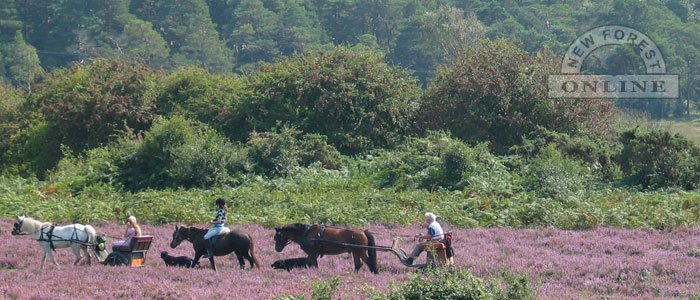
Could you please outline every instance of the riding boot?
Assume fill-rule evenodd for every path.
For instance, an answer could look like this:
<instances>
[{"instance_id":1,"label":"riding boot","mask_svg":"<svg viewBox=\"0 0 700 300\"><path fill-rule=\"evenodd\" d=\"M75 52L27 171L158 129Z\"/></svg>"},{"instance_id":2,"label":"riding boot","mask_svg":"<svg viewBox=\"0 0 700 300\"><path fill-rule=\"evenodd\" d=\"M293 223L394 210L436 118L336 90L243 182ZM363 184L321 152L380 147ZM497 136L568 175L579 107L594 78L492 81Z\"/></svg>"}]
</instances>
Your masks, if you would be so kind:
<instances>
[{"instance_id":1,"label":"riding boot","mask_svg":"<svg viewBox=\"0 0 700 300\"><path fill-rule=\"evenodd\" d=\"M211 239L207 239L203 241L207 251L207 254L202 257L207 259L213 257L213 252L212 248Z\"/></svg>"}]
</instances>

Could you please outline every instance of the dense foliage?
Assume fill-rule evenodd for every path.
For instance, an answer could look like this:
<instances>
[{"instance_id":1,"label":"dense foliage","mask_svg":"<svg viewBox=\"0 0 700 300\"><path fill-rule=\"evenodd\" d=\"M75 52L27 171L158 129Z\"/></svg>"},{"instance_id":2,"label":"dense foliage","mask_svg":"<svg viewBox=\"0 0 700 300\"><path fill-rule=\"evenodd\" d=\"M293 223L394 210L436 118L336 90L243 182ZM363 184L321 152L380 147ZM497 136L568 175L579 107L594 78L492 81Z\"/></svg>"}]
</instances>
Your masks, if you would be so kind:
<instances>
[{"instance_id":1,"label":"dense foliage","mask_svg":"<svg viewBox=\"0 0 700 300\"><path fill-rule=\"evenodd\" d=\"M584 110L578 102L543 100L541 88L548 65L505 41L487 41L445 68L425 94L405 70L385 64L382 55L365 46L341 47L277 60L248 75L216 75L200 68L182 68L168 74L152 70L141 62L99 59L52 72L28 94L3 85L1 133L8 139L2 141L1 215L8 216L24 213L55 220L115 219L139 206L141 219L151 222L205 221L213 197L230 198L240 221L270 225L300 221L363 224L373 222L412 223L426 210L433 210L457 226L489 226L583 228L606 226L665 228L698 224L698 150L689 140L663 132L626 131L616 138L604 121L590 126L585 123L601 116L602 101ZM539 68L536 77L521 78L528 67ZM462 106L471 107L480 113L458 114ZM509 60L516 69L489 60ZM470 74L483 74L486 82ZM502 89L487 82L505 84Z\"/></svg>"},{"instance_id":2,"label":"dense foliage","mask_svg":"<svg viewBox=\"0 0 700 300\"><path fill-rule=\"evenodd\" d=\"M94 1L87 3L75 0L5 0L0 6L0 78L29 91L38 74L95 57L140 57L154 68L171 70L183 67L196 66L215 73L248 72L260 61L272 62L276 57L326 49L336 45L362 45L385 52L392 63L413 70L424 84L433 76L439 65L454 62L464 50L476 46L481 38L504 39L523 44L523 49L533 55L545 48L562 55L580 32L605 24L617 24L631 26L648 35L661 47L670 73L681 74L682 97L677 100L619 100L617 105L646 111L656 118L684 114L696 106L700 88L698 76L693 70L700 68L700 2L693 0L638 1L634 0L552 1L520 1L390 0L380 1L358 0L329 1L309 0L175 0L171 1L135 0ZM585 64L585 69L604 72L638 71L640 61L631 48L613 47L594 54Z\"/></svg>"}]
</instances>

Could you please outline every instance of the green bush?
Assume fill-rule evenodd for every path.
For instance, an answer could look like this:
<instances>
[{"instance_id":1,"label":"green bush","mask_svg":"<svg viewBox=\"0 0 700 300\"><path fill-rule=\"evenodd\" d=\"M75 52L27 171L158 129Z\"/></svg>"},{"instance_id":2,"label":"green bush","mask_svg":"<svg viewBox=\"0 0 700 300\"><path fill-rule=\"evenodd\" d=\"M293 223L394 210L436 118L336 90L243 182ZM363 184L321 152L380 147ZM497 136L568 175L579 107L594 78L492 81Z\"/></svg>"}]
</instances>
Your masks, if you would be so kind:
<instances>
[{"instance_id":1,"label":"green bush","mask_svg":"<svg viewBox=\"0 0 700 300\"><path fill-rule=\"evenodd\" d=\"M624 180L626 183L652 189L668 187L677 187L691 190L700 188L700 148L691 141L678 134L672 134L666 131L657 130L645 131L636 129L623 132L620 137L623 149L618 159L621 166L627 176Z\"/></svg>"},{"instance_id":2,"label":"green bush","mask_svg":"<svg viewBox=\"0 0 700 300\"><path fill-rule=\"evenodd\" d=\"M38 175L54 166L60 160L62 144L74 151L81 152L105 144L125 132L139 133L149 129L154 116L153 111L153 100L156 81L156 73L143 63L119 60L94 59L87 64L77 64L69 69L58 69L50 74L34 87L34 92L29 95L26 110L41 111L41 117L34 116L33 130L28 130L20 143L29 143L33 146L39 146L45 149L29 149L36 157L21 156L23 162L35 159L34 168Z\"/></svg>"},{"instance_id":3,"label":"green bush","mask_svg":"<svg viewBox=\"0 0 700 300\"><path fill-rule=\"evenodd\" d=\"M287 123L305 132L326 135L329 143L345 154L353 154L376 148L394 145L401 140L403 135L411 131L421 91L415 80L407 71L387 64L382 54L366 49L338 47L333 50L281 58L273 63L263 63L258 71L251 76L251 85L255 92L250 100L242 103L240 115L248 125L240 132L269 131L276 127L278 122Z\"/></svg>"},{"instance_id":4,"label":"green bush","mask_svg":"<svg viewBox=\"0 0 700 300\"><path fill-rule=\"evenodd\" d=\"M206 187L227 184L236 184L240 182L238 178L245 169L247 164L245 154L241 147L233 144L213 130L202 124L187 120L182 117L175 116L169 119L161 118L155 122L151 131L147 132L139 142L134 145L133 151L122 158L117 162L119 170L119 181L128 189L133 191L148 188ZM122 147L128 145L120 144L115 147Z\"/></svg>"},{"instance_id":5,"label":"green bush","mask_svg":"<svg viewBox=\"0 0 700 300\"><path fill-rule=\"evenodd\" d=\"M518 46L504 40L484 41L482 46L471 49L453 63L440 69L425 92L421 110L421 120L428 129L439 130L449 130L455 137L471 143L490 142L493 149L500 153L505 153L510 146L521 144L521 138L539 126L555 131L569 133L589 132L596 133L601 130L595 126L604 125L611 112L609 102L588 99L583 100L561 99L553 99L548 96L547 76L558 72L560 65L560 59L544 51L533 57Z\"/></svg>"},{"instance_id":6,"label":"green bush","mask_svg":"<svg viewBox=\"0 0 700 300\"><path fill-rule=\"evenodd\" d=\"M534 157L550 145L552 145L559 151L568 158L579 160L586 164L591 166L596 174L602 179L609 182L621 179L622 175L620 168L615 161L621 150L621 148L619 144L600 139L596 139L585 136L571 136L565 133L555 132L539 126L536 130L528 134L523 139L523 144L511 147L510 152L514 154L528 158Z\"/></svg>"},{"instance_id":7,"label":"green bush","mask_svg":"<svg viewBox=\"0 0 700 300\"><path fill-rule=\"evenodd\" d=\"M428 270L425 274L417 276L394 291L385 294L375 295L372 299L379 300L442 300L446 299L457 300L526 300L535 299L533 290L530 286L528 275L516 277L504 272L504 288L496 282L488 283L472 274L458 268L453 269L436 269Z\"/></svg>"},{"instance_id":8,"label":"green bush","mask_svg":"<svg viewBox=\"0 0 700 300\"><path fill-rule=\"evenodd\" d=\"M156 99L158 115L164 116L181 115L208 125L228 137L242 141L246 138L249 132L244 121L246 117L239 108L242 102L249 98L251 92L245 77L220 75L214 75L201 68L190 67L178 69L163 79L158 89L158 94Z\"/></svg>"},{"instance_id":9,"label":"green bush","mask_svg":"<svg viewBox=\"0 0 700 300\"><path fill-rule=\"evenodd\" d=\"M269 132L263 132L259 133L254 131L251 135L246 145L246 149L249 161L251 162L251 171L255 174L269 177L284 176L288 174L290 170L298 166L308 166L314 163L319 163L322 167L330 169L338 169L345 162L345 158L333 147L327 144L325 136L316 134L306 134L299 137L301 132L292 127L282 126L282 128Z\"/></svg>"}]
</instances>

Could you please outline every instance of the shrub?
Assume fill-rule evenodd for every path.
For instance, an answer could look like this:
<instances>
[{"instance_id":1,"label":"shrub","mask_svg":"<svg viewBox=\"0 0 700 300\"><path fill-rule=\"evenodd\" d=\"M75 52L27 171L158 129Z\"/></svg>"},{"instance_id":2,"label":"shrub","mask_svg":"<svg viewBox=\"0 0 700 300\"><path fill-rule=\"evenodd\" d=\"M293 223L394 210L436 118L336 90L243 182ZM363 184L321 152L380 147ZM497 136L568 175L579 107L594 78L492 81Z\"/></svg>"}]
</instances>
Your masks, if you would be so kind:
<instances>
[{"instance_id":1,"label":"shrub","mask_svg":"<svg viewBox=\"0 0 700 300\"><path fill-rule=\"evenodd\" d=\"M352 154L375 148L394 145L400 140L402 135L410 131L417 109L421 90L406 70L390 66L384 60L384 56L368 49L338 47L333 50L281 58L273 63L262 63L259 71L252 75L251 83L255 93L251 100L242 103L240 116L246 120L248 133L253 130L268 131L277 126L276 122L281 121L297 127L304 132L320 134L328 136L328 142L345 154Z\"/></svg>"},{"instance_id":2,"label":"shrub","mask_svg":"<svg viewBox=\"0 0 700 300\"><path fill-rule=\"evenodd\" d=\"M296 136L300 132L290 127L284 127L278 132L265 132L259 133L254 131L250 136L246 146L248 157L252 164L252 171L256 174L272 177L285 175L293 168L299 165L300 159L300 151L297 145Z\"/></svg>"},{"instance_id":3,"label":"shrub","mask_svg":"<svg viewBox=\"0 0 700 300\"><path fill-rule=\"evenodd\" d=\"M156 100L158 113L164 116L181 115L208 125L230 138L242 140L246 138L249 132L243 121L246 117L238 108L240 104L250 93L245 78L236 76L214 75L201 68L190 67L177 70L162 80Z\"/></svg>"},{"instance_id":4,"label":"shrub","mask_svg":"<svg viewBox=\"0 0 700 300\"><path fill-rule=\"evenodd\" d=\"M620 138L624 147L618 159L623 170L627 176L624 180L626 183L652 189L667 187L677 187L689 190L700 188L700 148L691 141L678 134L673 135L666 131L656 130L644 131L636 129L622 132Z\"/></svg>"},{"instance_id":5,"label":"shrub","mask_svg":"<svg viewBox=\"0 0 700 300\"><path fill-rule=\"evenodd\" d=\"M460 300L484 300L495 299L525 300L534 299L532 288L529 285L529 278L525 275L518 277L513 276L504 271L505 288L500 287L497 283L488 283L472 274L457 268L455 269L436 269L428 270L425 275L416 277L404 284L398 289L386 294L375 295L372 299L379 300L441 300L445 299Z\"/></svg>"},{"instance_id":6,"label":"shrub","mask_svg":"<svg viewBox=\"0 0 700 300\"><path fill-rule=\"evenodd\" d=\"M138 190L146 188L184 187L184 188L213 186L225 184L234 184L239 183L237 176L243 172L246 165L245 154L241 148L229 142L215 131L202 124L187 120L182 117L175 116L169 119L162 118L157 120L152 129L134 146L134 150L119 161L119 179L128 190Z\"/></svg>"},{"instance_id":7,"label":"shrub","mask_svg":"<svg viewBox=\"0 0 700 300\"><path fill-rule=\"evenodd\" d=\"M148 129L153 119L153 95L156 73L143 63L119 60L94 59L88 64L76 64L71 68L54 71L35 87L34 91L29 97L30 109L39 109L46 120L47 131L50 131L49 139L44 145L51 148L43 151L58 154L45 156L46 163L42 165L55 165L60 159L60 145L65 145L74 151L79 152L93 148L115 139L121 132L131 132L138 133Z\"/></svg>"},{"instance_id":8,"label":"shrub","mask_svg":"<svg viewBox=\"0 0 700 300\"><path fill-rule=\"evenodd\" d=\"M557 150L555 144L550 144L542 149L530 164L523 169L524 185L528 190L536 192L539 197L548 198L553 198L557 200L585 199L588 195L586 193L592 190L595 179L592 175L590 169L581 164L580 162L566 158L561 152Z\"/></svg>"},{"instance_id":9,"label":"shrub","mask_svg":"<svg viewBox=\"0 0 700 300\"><path fill-rule=\"evenodd\" d=\"M619 180L622 175L618 165L615 163L615 159L622 149L618 144L601 139L596 139L585 136L571 136L565 133L555 132L539 126L535 131L531 132L524 137L522 144L511 147L510 152L527 158L533 158L550 145L551 145L568 158L578 160L593 167L594 172L607 181Z\"/></svg>"},{"instance_id":10,"label":"shrub","mask_svg":"<svg viewBox=\"0 0 700 300\"><path fill-rule=\"evenodd\" d=\"M504 153L510 146L521 144L521 137L540 126L557 132L576 133L585 129L593 130L596 125L604 126L612 110L609 102L588 100L570 100L552 99L548 97L547 76L558 71L560 60L547 52L540 53L535 57L531 57L527 52L515 45L504 40L484 41L482 46L471 49L452 64L441 68L425 93L420 116L426 127L432 129L449 130L455 137L472 143L488 141L497 152Z\"/></svg>"},{"instance_id":11,"label":"shrub","mask_svg":"<svg viewBox=\"0 0 700 300\"><path fill-rule=\"evenodd\" d=\"M284 176L288 174L290 170L298 166L309 166L314 163L319 163L321 167L332 169L338 169L346 159L333 147L327 144L325 136L316 134L306 134L299 137L301 132L294 128L285 125L279 129L274 129L274 131L258 133L254 131L251 135L246 145L246 149L253 173L269 177Z\"/></svg>"},{"instance_id":12,"label":"shrub","mask_svg":"<svg viewBox=\"0 0 700 300\"><path fill-rule=\"evenodd\" d=\"M434 190L437 186L453 190L466 188L486 193L509 193L512 188L513 179L504 163L504 159L489 153L488 144L481 144L471 147L445 133L437 132L430 132L427 138L412 138L408 140L393 151L377 151L378 158L373 158L373 173L378 185L384 187L392 186L398 188L424 188Z\"/></svg>"}]
</instances>

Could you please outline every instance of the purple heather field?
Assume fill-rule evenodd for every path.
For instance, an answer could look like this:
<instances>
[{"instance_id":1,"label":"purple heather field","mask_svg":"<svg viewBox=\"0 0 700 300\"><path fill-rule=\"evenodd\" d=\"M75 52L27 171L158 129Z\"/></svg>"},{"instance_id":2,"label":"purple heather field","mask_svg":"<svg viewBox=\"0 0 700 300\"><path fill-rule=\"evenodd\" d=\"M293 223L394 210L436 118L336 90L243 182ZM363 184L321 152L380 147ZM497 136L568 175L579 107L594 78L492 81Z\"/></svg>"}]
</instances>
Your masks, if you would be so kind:
<instances>
[{"instance_id":1,"label":"purple heather field","mask_svg":"<svg viewBox=\"0 0 700 300\"><path fill-rule=\"evenodd\" d=\"M380 275L373 275L364 267L359 274L352 273L352 262L349 255L327 256L319 260L320 268L288 272L271 269L270 264L278 259L303 256L297 245L290 245L281 253L274 252L273 231L257 225L234 226L252 234L256 240L256 253L263 264L263 269L239 270L233 256L218 259L219 272L215 273L208 268L190 269L166 268L159 256L160 251L169 251L171 255L194 255L191 245L185 242L176 249L169 248L173 225L158 226L142 225L144 233L156 235L145 268L110 267L94 264L90 266L72 266L73 255L70 249L57 249L56 255L61 267L48 265L42 273L39 268L41 250L37 243L26 236L10 236L13 219L1 219L0 224L0 294L3 299L237 299L267 299L284 294L309 293L313 279L327 279L337 275L343 282L337 296L342 299L366 299L369 290L386 291L391 285L408 279L413 271L405 269L392 254L379 252ZM700 253L693 249L700 246L700 229L681 228L668 233L647 229L628 230L603 228L587 231L565 231L554 229L531 230L527 229L456 229L446 224L446 228L455 232L456 263L463 266L470 272L487 279L499 276L501 270L506 267L516 274L529 274L538 299L598 299L604 297L615 299L688 299L700 292ZM391 234L412 235L422 230L417 226L404 227L375 225L368 228L377 236L379 245L390 245ZM122 234L122 226L112 223L99 223L94 225L100 233L116 236ZM408 251L413 242L405 241L401 246Z\"/></svg>"}]
</instances>

